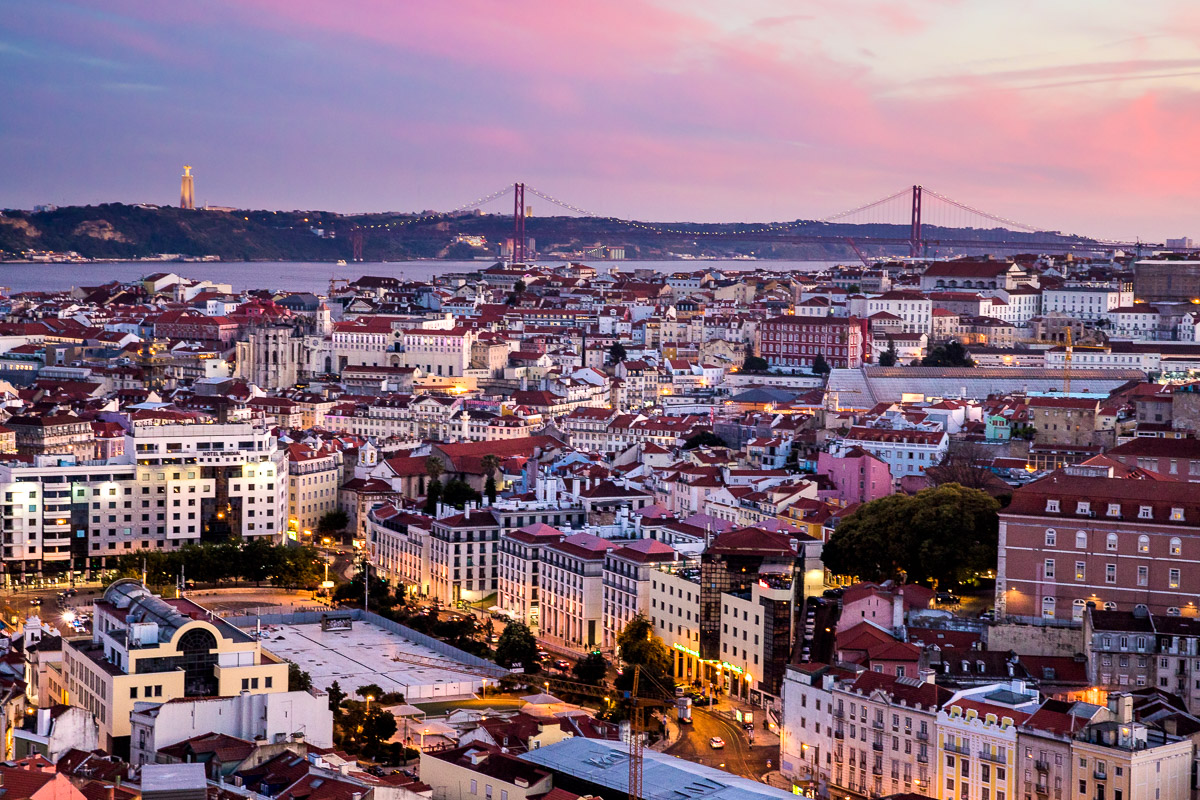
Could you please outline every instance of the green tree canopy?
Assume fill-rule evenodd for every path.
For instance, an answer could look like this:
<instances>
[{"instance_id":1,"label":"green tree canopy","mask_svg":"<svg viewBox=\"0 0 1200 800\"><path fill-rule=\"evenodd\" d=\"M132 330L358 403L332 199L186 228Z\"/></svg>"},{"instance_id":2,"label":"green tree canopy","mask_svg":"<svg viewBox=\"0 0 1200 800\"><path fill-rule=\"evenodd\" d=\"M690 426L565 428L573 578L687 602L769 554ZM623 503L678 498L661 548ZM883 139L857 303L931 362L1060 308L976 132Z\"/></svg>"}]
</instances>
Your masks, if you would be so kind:
<instances>
[{"instance_id":1,"label":"green tree canopy","mask_svg":"<svg viewBox=\"0 0 1200 800\"><path fill-rule=\"evenodd\" d=\"M812 374L817 375L828 375L831 371L831 367L822 354L818 353L813 363L812 370Z\"/></svg>"},{"instance_id":2,"label":"green tree canopy","mask_svg":"<svg viewBox=\"0 0 1200 800\"><path fill-rule=\"evenodd\" d=\"M897 359L897 353L893 336L887 335L888 348L880 355L879 365L885 367L890 367L895 366Z\"/></svg>"},{"instance_id":3,"label":"green tree canopy","mask_svg":"<svg viewBox=\"0 0 1200 800\"><path fill-rule=\"evenodd\" d=\"M592 651L577 661L572 670L574 676L579 682L594 686L601 686L605 681L609 667L609 661L598 651Z\"/></svg>"},{"instance_id":4,"label":"green tree canopy","mask_svg":"<svg viewBox=\"0 0 1200 800\"><path fill-rule=\"evenodd\" d=\"M826 567L836 574L854 575L864 580L879 581L904 575L911 582L933 579L942 582L968 580L977 572L996 569L999 503L984 492L950 483L922 491L913 496L892 495L864 504L843 520L826 545L822 557Z\"/></svg>"},{"instance_id":5,"label":"green tree canopy","mask_svg":"<svg viewBox=\"0 0 1200 800\"><path fill-rule=\"evenodd\" d=\"M957 340L949 340L951 341L934 346L921 361L921 366L936 367L972 367L976 364L970 357L965 347Z\"/></svg>"},{"instance_id":6,"label":"green tree canopy","mask_svg":"<svg viewBox=\"0 0 1200 800\"><path fill-rule=\"evenodd\" d=\"M523 623L514 621L509 623L500 635L496 646L495 657L496 664L509 669L515 665L520 665L526 673L535 673L541 670L538 660L538 647L536 639L528 627Z\"/></svg>"},{"instance_id":7,"label":"green tree canopy","mask_svg":"<svg viewBox=\"0 0 1200 800\"><path fill-rule=\"evenodd\" d=\"M328 512L319 519L317 529L319 533L326 534L339 532L345 530L349 523L349 518L346 511L340 508Z\"/></svg>"},{"instance_id":8,"label":"green tree canopy","mask_svg":"<svg viewBox=\"0 0 1200 800\"><path fill-rule=\"evenodd\" d=\"M481 499L481 495L464 480L456 479L447 483L441 495L443 503L462 509L469 503L476 502Z\"/></svg>"},{"instance_id":9,"label":"green tree canopy","mask_svg":"<svg viewBox=\"0 0 1200 800\"><path fill-rule=\"evenodd\" d=\"M702 431L686 439L682 449L689 450L701 447L727 447L726 442L720 437L710 431Z\"/></svg>"},{"instance_id":10,"label":"green tree canopy","mask_svg":"<svg viewBox=\"0 0 1200 800\"><path fill-rule=\"evenodd\" d=\"M301 669L298 664L288 661L288 691L309 691L312 687L311 677L308 672Z\"/></svg>"},{"instance_id":11,"label":"green tree canopy","mask_svg":"<svg viewBox=\"0 0 1200 800\"><path fill-rule=\"evenodd\" d=\"M618 637L619 654L624 667L616 682L618 690L629 690L632 684L633 666L642 668L638 694L642 697L667 697L673 695L673 659L670 651L662 640L653 631L653 624L645 614L638 614L627 624Z\"/></svg>"},{"instance_id":12,"label":"green tree canopy","mask_svg":"<svg viewBox=\"0 0 1200 800\"><path fill-rule=\"evenodd\" d=\"M624 346L619 342L613 342L609 349L608 353L610 362L615 365L624 361L627 357L627 352Z\"/></svg>"}]
</instances>

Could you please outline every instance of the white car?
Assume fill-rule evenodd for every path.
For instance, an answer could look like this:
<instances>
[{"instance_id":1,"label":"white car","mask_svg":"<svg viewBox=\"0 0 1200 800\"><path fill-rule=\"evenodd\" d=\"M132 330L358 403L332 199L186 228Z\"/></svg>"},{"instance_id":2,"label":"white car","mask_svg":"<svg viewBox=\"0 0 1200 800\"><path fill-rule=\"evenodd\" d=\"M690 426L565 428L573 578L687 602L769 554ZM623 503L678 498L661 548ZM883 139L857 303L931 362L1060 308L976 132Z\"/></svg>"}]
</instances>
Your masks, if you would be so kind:
<instances>
[{"instance_id":1,"label":"white car","mask_svg":"<svg viewBox=\"0 0 1200 800\"><path fill-rule=\"evenodd\" d=\"M712 737L710 740L710 747L713 749L723 749L725 746L725 741L720 737Z\"/></svg>"}]
</instances>

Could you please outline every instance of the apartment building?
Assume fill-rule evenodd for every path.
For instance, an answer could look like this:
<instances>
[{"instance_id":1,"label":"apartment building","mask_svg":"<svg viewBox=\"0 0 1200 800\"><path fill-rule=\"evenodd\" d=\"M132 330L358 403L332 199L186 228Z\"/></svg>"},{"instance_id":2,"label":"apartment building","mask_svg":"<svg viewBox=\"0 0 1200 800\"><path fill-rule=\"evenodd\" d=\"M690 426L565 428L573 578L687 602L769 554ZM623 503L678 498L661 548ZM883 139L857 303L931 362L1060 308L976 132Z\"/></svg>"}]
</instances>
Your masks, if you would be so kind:
<instances>
[{"instance_id":1,"label":"apartment building","mask_svg":"<svg viewBox=\"0 0 1200 800\"><path fill-rule=\"evenodd\" d=\"M943 705L938 714L938 775L935 781L939 792L965 800L1009 800L1014 797L1017 786L1017 726L1027 721L1038 708L1037 694L1028 690L1022 682L1014 681L1007 684L996 684L960 690Z\"/></svg>"},{"instance_id":2,"label":"apartment building","mask_svg":"<svg viewBox=\"0 0 1200 800\"><path fill-rule=\"evenodd\" d=\"M443 604L456 607L463 603L477 602L496 590L499 568L498 548L501 524L490 508L478 509L468 508L463 513L439 517L432 524L430 535L430 595Z\"/></svg>"},{"instance_id":3,"label":"apartment building","mask_svg":"<svg viewBox=\"0 0 1200 800\"><path fill-rule=\"evenodd\" d=\"M832 785L860 795L915 794L931 797L959 797L953 793L942 794L939 790L937 728L940 710L951 698L951 692L933 683L931 678L909 677L899 678L874 672L863 672L852 681L836 684L832 690L833 757L831 771Z\"/></svg>"},{"instance_id":4,"label":"apartment building","mask_svg":"<svg viewBox=\"0 0 1200 800\"><path fill-rule=\"evenodd\" d=\"M95 450L95 437L90 423L70 413L39 415L14 415L5 422L6 427L14 432L17 452L24 455L72 455L81 460L93 459Z\"/></svg>"},{"instance_id":5,"label":"apartment building","mask_svg":"<svg viewBox=\"0 0 1200 800\"><path fill-rule=\"evenodd\" d=\"M893 479L897 483L906 476L924 475L926 469L940 464L948 451L949 435L943 431L902 429L898 430L860 426L853 426L845 435L831 440L829 452L836 458L853 454L856 448L874 455L886 465Z\"/></svg>"},{"instance_id":6,"label":"apartment building","mask_svg":"<svg viewBox=\"0 0 1200 800\"><path fill-rule=\"evenodd\" d=\"M289 527L301 541L308 541L324 515L338 508L338 488L342 482L343 470L343 457L341 451L330 446L313 447L302 443L294 443L287 446L288 514Z\"/></svg>"},{"instance_id":7,"label":"apartment building","mask_svg":"<svg viewBox=\"0 0 1200 800\"><path fill-rule=\"evenodd\" d=\"M540 523L535 523L518 529L504 531L499 539L500 565L498 588L498 603L500 611L512 619L523 622L536 634L541 633L541 582L546 548L563 540L566 536L559 529Z\"/></svg>"},{"instance_id":8,"label":"apartment building","mask_svg":"<svg viewBox=\"0 0 1200 800\"><path fill-rule=\"evenodd\" d=\"M664 564L674 564L679 557L674 547L657 540L648 538L634 540L606 553L603 568L603 647L615 651L620 632L637 614L648 614L652 580L658 573L657 568Z\"/></svg>"},{"instance_id":9,"label":"apartment building","mask_svg":"<svg viewBox=\"0 0 1200 800\"><path fill-rule=\"evenodd\" d=\"M867 316L883 313L894 315L902 321L902 330L907 333L927 334L931 333L932 300L921 292L912 291L894 290L867 299Z\"/></svg>"},{"instance_id":10,"label":"apartment building","mask_svg":"<svg viewBox=\"0 0 1200 800\"><path fill-rule=\"evenodd\" d=\"M1127 694L1109 695L1107 719L1099 720L1085 727L1072 743L1072 752L1077 796L1089 800L1139 800L1144 797L1159 800L1190 800L1192 793L1192 779L1195 744L1190 738L1170 734L1134 719L1132 695Z\"/></svg>"},{"instance_id":11,"label":"apartment building","mask_svg":"<svg viewBox=\"0 0 1200 800\"><path fill-rule=\"evenodd\" d=\"M1131 288L1127 290L1107 287L1061 287L1042 291L1042 312L1046 314L1056 313L1070 316L1076 319L1095 321L1106 319L1112 310L1133 305L1134 294Z\"/></svg>"},{"instance_id":12,"label":"apartment building","mask_svg":"<svg viewBox=\"0 0 1200 800\"><path fill-rule=\"evenodd\" d=\"M857 318L782 316L766 320L759 326L758 352L772 366L810 369L819 354L833 368L857 369L863 362L866 337L865 322Z\"/></svg>"},{"instance_id":13,"label":"apartment building","mask_svg":"<svg viewBox=\"0 0 1200 800\"><path fill-rule=\"evenodd\" d=\"M782 687L782 706L780 720L780 772L801 788L819 788L821 782L831 783L835 745L844 744L845 725L838 725L839 738L835 737L833 688L840 682L852 682L857 674L853 671L822 663L788 664ZM843 704L842 719L846 716Z\"/></svg>"},{"instance_id":14,"label":"apartment building","mask_svg":"<svg viewBox=\"0 0 1200 800\"><path fill-rule=\"evenodd\" d=\"M578 533L565 537L562 541L550 544L545 548L541 577L540 629L542 636L569 648L583 652L603 645L604 570L606 555L615 548L612 542L587 533Z\"/></svg>"},{"instance_id":15,"label":"apartment building","mask_svg":"<svg viewBox=\"0 0 1200 800\"><path fill-rule=\"evenodd\" d=\"M477 334L474 330L462 326L448 329L410 328L403 331L404 366L421 368L427 375L441 377L463 377L471 365L472 348Z\"/></svg>"},{"instance_id":16,"label":"apartment building","mask_svg":"<svg viewBox=\"0 0 1200 800\"><path fill-rule=\"evenodd\" d=\"M372 563L379 571L380 577L411 595L426 597L430 594L432 549L430 534L433 518L402 510L389 503L374 506L367 514L368 526L367 540Z\"/></svg>"},{"instance_id":17,"label":"apartment building","mask_svg":"<svg viewBox=\"0 0 1200 800\"><path fill-rule=\"evenodd\" d=\"M1015 490L1011 504L1000 513L999 551L996 590L996 612L1001 616L1082 621L1088 602L1103 610L1133 611L1141 607L1151 614L1169 616L1196 615L1195 599L1200 592L1200 537L1196 526L1200 516L1200 502L1187 482L1126 479L1063 473L1055 473Z\"/></svg>"},{"instance_id":18,"label":"apartment building","mask_svg":"<svg viewBox=\"0 0 1200 800\"><path fill-rule=\"evenodd\" d=\"M700 572L699 560L692 556L678 562L657 562L651 575L648 614L656 633L672 651L674 662L674 676L689 683L701 680L703 672L700 651Z\"/></svg>"},{"instance_id":19,"label":"apartment building","mask_svg":"<svg viewBox=\"0 0 1200 800\"><path fill-rule=\"evenodd\" d=\"M286 692L288 688L288 664L263 651L257 639L219 618L210 618L206 610L186 599L166 600L151 594L139 581L128 579L113 582L93 605L93 633L90 639L66 639L63 643L63 669L71 702L90 711L99 725L101 745L106 751L129 757L130 715L138 699L164 703L176 698Z\"/></svg>"},{"instance_id":20,"label":"apartment building","mask_svg":"<svg viewBox=\"0 0 1200 800\"><path fill-rule=\"evenodd\" d=\"M1089 606L1083 616L1083 632L1088 662L1088 676L1093 684L1114 691L1131 692L1148 687L1179 696L1192 714L1200 710L1200 619L1190 616L1165 616L1140 609L1129 611L1106 611Z\"/></svg>"}]
</instances>

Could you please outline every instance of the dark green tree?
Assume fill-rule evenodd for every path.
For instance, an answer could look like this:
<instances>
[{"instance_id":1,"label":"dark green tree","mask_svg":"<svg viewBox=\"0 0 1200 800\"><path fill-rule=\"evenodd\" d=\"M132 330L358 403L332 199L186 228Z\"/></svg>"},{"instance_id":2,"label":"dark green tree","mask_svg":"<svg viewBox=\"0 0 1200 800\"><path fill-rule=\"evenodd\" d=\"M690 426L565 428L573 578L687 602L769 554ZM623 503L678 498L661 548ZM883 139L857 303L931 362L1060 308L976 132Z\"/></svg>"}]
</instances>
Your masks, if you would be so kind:
<instances>
[{"instance_id":1,"label":"dark green tree","mask_svg":"<svg viewBox=\"0 0 1200 800\"><path fill-rule=\"evenodd\" d=\"M943 344L940 344L932 348L922 360L920 365L930 367L973 367L975 363L964 346L958 340L951 340Z\"/></svg>"},{"instance_id":2,"label":"dark green tree","mask_svg":"<svg viewBox=\"0 0 1200 800\"><path fill-rule=\"evenodd\" d=\"M462 509L469 503L481 500L481 495L464 480L457 479L448 482L441 495L443 503Z\"/></svg>"},{"instance_id":3,"label":"dark green tree","mask_svg":"<svg viewBox=\"0 0 1200 800\"><path fill-rule=\"evenodd\" d=\"M365 699L365 698L369 696L376 699L382 697L384 693L382 687L376 684L368 684L355 689L355 694Z\"/></svg>"},{"instance_id":4,"label":"dark green tree","mask_svg":"<svg viewBox=\"0 0 1200 800\"><path fill-rule=\"evenodd\" d=\"M608 351L609 360L611 364L615 365L624 361L627 357L627 352L624 346L619 342L613 342Z\"/></svg>"},{"instance_id":5,"label":"dark green tree","mask_svg":"<svg viewBox=\"0 0 1200 800\"><path fill-rule=\"evenodd\" d=\"M910 581L958 582L972 579L976 573L996 569L999 502L984 492L949 483L922 491L913 496L893 495L864 504L843 520L824 548L822 557L826 567L834 573L874 581L900 577Z\"/></svg>"},{"instance_id":6,"label":"dark green tree","mask_svg":"<svg viewBox=\"0 0 1200 800\"><path fill-rule=\"evenodd\" d=\"M439 478L445 471L445 465L441 458L431 455L426 458L424 466L429 479L426 489L426 499L424 510L427 515L436 513L437 505L441 498L442 488Z\"/></svg>"},{"instance_id":7,"label":"dark green tree","mask_svg":"<svg viewBox=\"0 0 1200 800\"><path fill-rule=\"evenodd\" d=\"M345 530L349 523L349 518L346 511L340 508L328 512L322 516L318 522L317 531L322 534L328 534L340 532Z\"/></svg>"},{"instance_id":8,"label":"dark green tree","mask_svg":"<svg viewBox=\"0 0 1200 800\"><path fill-rule=\"evenodd\" d=\"M695 449L699 447L727 447L726 442L720 437L710 431L702 431L686 439L682 449L686 450Z\"/></svg>"},{"instance_id":9,"label":"dark green tree","mask_svg":"<svg viewBox=\"0 0 1200 800\"><path fill-rule=\"evenodd\" d=\"M609 667L609 661L598 651L592 651L577 661L572 670L575 679L582 683L594 686L602 686L605 681Z\"/></svg>"},{"instance_id":10,"label":"dark green tree","mask_svg":"<svg viewBox=\"0 0 1200 800\"><path fill-rule=\"evenodd\" d=\"M486 476L485 487L485 495L487 496L489 504L494 504L497 494L496 474L500 466L501 460L497 454L485 454L481 459L481 465Z\"/></svg>"},{"instance_id":11,"label":"dark green tree","mask_svg":"<svg viewBox=\"0 0 1200 800\"><path fill-rule=\"evenodd\" d=\"M495 662L503 667L510 668L518 664L523 667L525 674L540 672L537 641L526 624L514 621L509 623L500 635L495 652Z\"/></svg>"},{"instance_id":12,"label":"dark green tree","mask_svg":"<svg viewBox=\"0 0 1200 800\"><path fill-rule=\"evenodd\" d=\"M372 705L369 712L364 712L360 723L363 748L366 753L373 755L378 753L381 745L395 734L397 729L397 724L393 714L376 705Z\"/></svg>"},{"instance_id":13,"label":"dark green tree","mask_svg":"<svg viewBox=\"0 0 1200 800\"><path fill-rule=\"evenodd\" d=\"M880 355L879 365L885 367L890 367L895 366L897 359L897 353L892 335L887 336L888 345L887 349Z\"/></svg>"},{"instance_id":14,"label":"dark green tree","mask_svg":"<svg viewBox=\"0 0 1200 800\"><path fill-rule=\"evenodd\" d=\"M312 687L311 677L308 672L304 671L294 662L288 661L288 691L309 691Z\"/></svg>"},{"instance_id":15,"label":"dark green tree","mask_svg":"<svg viewBox=\"0 0 1200 800\"><path fill-rule=\"evenodd\" d=\"M615 684L618 690L629 690L632 684L633 666L641 667L641 676L639 680L639 696L665 698L673 695L673 660L669 650L661 638L654 634L652 621L643 614L638 614L627 624L618 637L619 654L624 667Z\"/></svg>"},{"instance_id":16,"label":"dark green tree","mask_svg":"<svg viewBox=\"0 0 1200 800\"><path fill-rule=\"evenodd\" d=\"M812 375L828 375L831 371L831 367L826 360L823 354L818 353L814 360L812 368Z\"/></svg>"},{"instance_id":17,"label":"dark green tree","mask_svg":"<svg viewBox=\"0 0 1200 800\"><path fill-rule=\"evenodd\" d=\"M333 713L336 722L342 712L342 703L347 696L340 686L338 682L334 681L332 685L326 689L329 707Z\"/></svg>"},{"instance_id":18,"label":"dark green tree","mask_svg":"<svg viewBox=\"0 0 1200 800\"><path fill-rule=\"evenodd\" d=\"M755 373L767 372L769 369L769 363L763 358L755 354L752 345L747 344L744 362L742 368L742 372Z\"/></svg>"}]
</instances>

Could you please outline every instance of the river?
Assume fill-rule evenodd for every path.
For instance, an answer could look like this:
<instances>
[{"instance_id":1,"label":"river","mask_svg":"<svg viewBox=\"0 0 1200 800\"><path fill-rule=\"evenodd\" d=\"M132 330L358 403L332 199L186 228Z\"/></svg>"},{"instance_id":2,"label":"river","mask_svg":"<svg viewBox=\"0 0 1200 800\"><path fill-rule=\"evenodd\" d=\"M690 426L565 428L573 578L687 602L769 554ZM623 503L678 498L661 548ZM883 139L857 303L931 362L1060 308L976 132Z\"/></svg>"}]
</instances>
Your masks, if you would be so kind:
<instances>
[{"instance_id":1,"label":"river","mask_svg":"<svg viewBox=\"0 0 1200 800\"><path fill-rule=\"evenodd\" d=\"M288 291L308 291L325 295L331 278L356 279L364 275L400 277L407 280L428 281L440 275L486 269L495 261L443 261L424 260L404 262L368 262L343 265L308 262L112 262L73 264L0 263L0 290L5 293L64 290L74 286L94 286L115 280L128 281L159 272L172 272L188 278L231 284L234 291L263 288ZM767 260L761 261L725 261L689 260L685 261L588 261L582 262L602 271L615 266L628 273L636 269L651 269L662 272L691 271L706 268L743 271L759 268L767 270L815 271L840 262ZM537 262L547 266L560 265L561 261Z\"/></svg>"}]
</instances>

